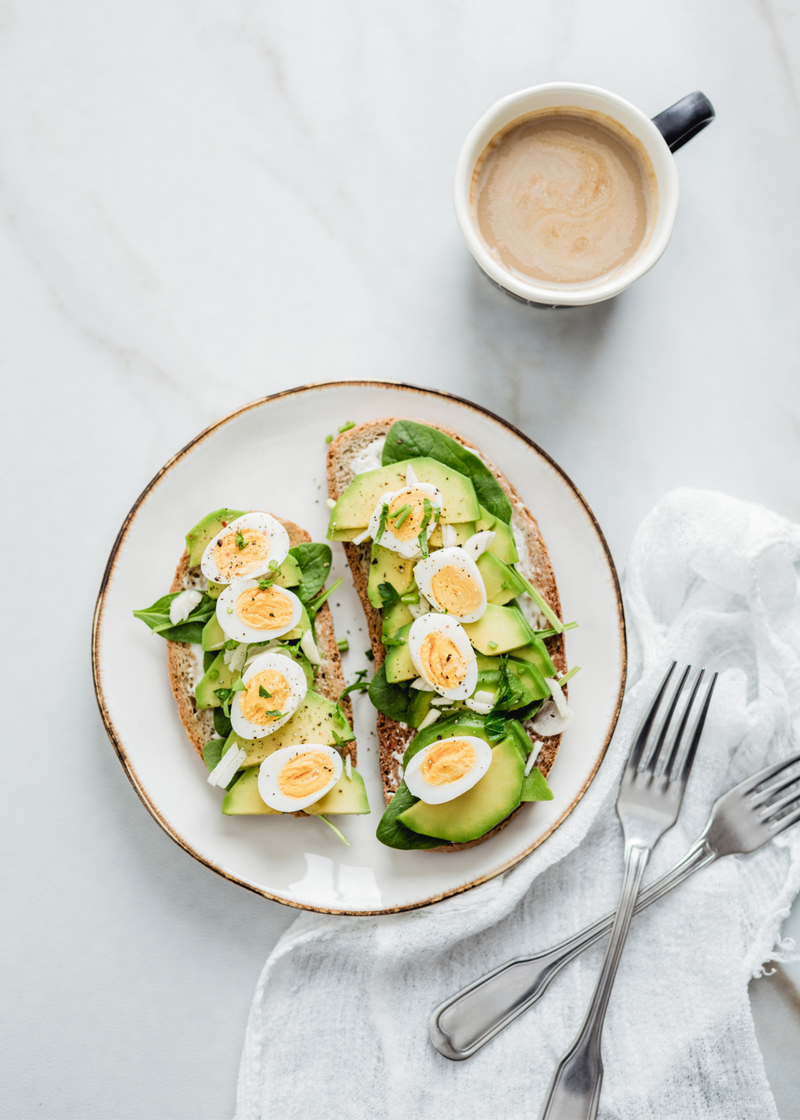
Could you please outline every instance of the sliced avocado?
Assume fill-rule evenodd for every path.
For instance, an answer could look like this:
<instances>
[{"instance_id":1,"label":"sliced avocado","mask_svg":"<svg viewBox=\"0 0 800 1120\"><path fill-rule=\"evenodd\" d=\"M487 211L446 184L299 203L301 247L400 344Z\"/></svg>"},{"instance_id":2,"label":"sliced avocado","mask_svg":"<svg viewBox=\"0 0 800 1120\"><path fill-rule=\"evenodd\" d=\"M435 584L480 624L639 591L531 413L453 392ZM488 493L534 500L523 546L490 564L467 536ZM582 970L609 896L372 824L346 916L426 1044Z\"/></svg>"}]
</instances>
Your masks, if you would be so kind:
<instances>
[{"instance_id":1,"label":"sliced avocado","mask_svg":"<svg viewBox=\"0 0 800 1120\"><path fill-rule=\"evenodd\" d=\"M225 590L226 584L216 582L212 580L207 580L206 594L212 599L214 600L218 599L221 593Z\"/></svg>"},{"instance_id":2,"label":"sliced avocado","mask_svg":"<svg viewBox=\"0 0 800 1120\"><path fill-rule=\"evenodd\" d=\"M220 652L198 683L195 690L195 698L198 709L205 709L218 707L222 704L220 698L215 695L215 690L230 688L233 683L235 673L224 663L223 652Z\"/></svg>"},{"instance_id":3,"label":"sliced avocado","mask_svg":"<svg viewBox=\"0 0 800 1120\"><path fill-rule=\"evenodd\" d=\"M514 650L513 655L515 659L528 661L535 665L543 677L555 677L556 669L551 659L544 640L536 635L532 643Z\"/></svg>"},{"instance_id":4,"label":"sliced avocado","mask_svg":"<svg viewBox=\"0 0 800 1120\"><path fill-rule=\"evenodd\" d=\"M513 709L522 708L533 702L548 699L551 694L544 680L536 667L531 662L516 661L512 655L507 662L507 671L515 677L518 683L518 694L514 697ZM501 710L511 710L511 705L507 703L501 706Z\"/></svg>"},{"instance_id":5,"label":"sliced avocado","mask_svg":"<svg viewBox=\"0 0 800 1120\"><path fill-rule=\"evenodd\" d=\"M415 678L418 674L412 662L407 642L408 633L411 625L405 625L394 635L394 639L404 644L397 646L387 646L385 665L386 679L389 683L394 683Z\"/></svg>"},{"instance_id":6,"label":"sliced avocado","mask_svg":"<svg viewBox=\"0 0 800 1120\"><path fill-rule=\"evenodd\" d=\"M327 539L336 542L349 542L364 532L364 527L352 527L347 529L339 529L329 530L327 534Z\"/></svg>"},{"instance_id":7,"label":"sliced avocado","mask_svg":"<svg viewBox=\"0 0 800 1120\"><path fill-rule=\"evenodd\" d=\"M478 558L477 565L483 580L489 602L498 605L503 605L525 592L526 586L524 581L516 570L493 553L487 550Z\"/></svg>"},{"instance_id":8,"label":"sliced avocado","mask_svg":"<svg viewBox=\"0 0 800 1120\"><path fill-rule=\"evenodd\" d=\"M458 472L430 458L418 457L357 475L343 493L332 511L328 534L354 528L365 529L376 506L384 492L405 488L407 466L411 466L419 480L436 486L442 493L443 504L442 521L448 523L461 523L475 521L481 515L473 482Z\"/></svg>"},{"instance_id":9,"label":"sliced avocado","mask_svg":"<svg viewBox=\"0 0 800 1120\"><path fill-rule=\"evenodd\" d=\"M280 567L274 581L279 586L289 588L297 586L302 583L302 572L300 566L295 558L290 554L285 558Z\"/></svg>"},{"instance_id":10,"label":"sliced avocado","mask_svg":"<svg viewBox=\"0 0 800 1120\"><path fill-rule=\"evenodd\" d=\"M493 529L497 520L496 516L488 511L481 504L480 509L480 516L475 525L475 532L485 531Z\"/></svg>"},{"instance_id":11,"label":"sliced avocado","mask_svg":"<svg viewBox=\"0 0 800 1120\"><path fill-rule=\"evenodd\" d=\"M492 526L495 536L487 551L491 553L507 564L512 564L518 562L519 556L511 528L498 518L497 518Z\"/></svg>"},{"instance_id":12,"label":"sliced avocado","mask_svg":"<svg viewBox=\"0 0 800 1120\"><path fill-rule=\"evenodd\" d=\"M301 638L305 632L311 628L310 620L305 606L303 604L300 620L296 627L282 636L282 640L293 641Z\"/></svg>"},{"instance_id":13,"label":"sliced avocado","mask_svg":"<svg viewBox=\"0 0 800 1120\"><path fill-rule=\"evenodd\" d=\"M393 637L401 627L409 626L413 620L413 616L408 605L398 599L392 606L384 610L382 618L382 633L384 638L389 637Z\"/></svg>"},{"instance_id":14,"label":"sliced avocado","mask_svg":"<svg viewBox=\"0 0 800 1120\"><path fill-rule=\"evenodd\" d=\"M343 773L338 783L323 797L318 801L306 808L305 812L310 815L351 814L369 814L370 810L363 779L356 770L352 769L350 779Z\"/></svg>"},{"instance_id":15,"label":"sliced avocado","mask_svg":"<svg viewBox=\"0 0 800 1120\"><path fill-rule=\"evenodd\" d=\"M222 802L222 813L228 815L280 815L279 811L272 808L265 803L258 792L258 767L245 770L225 795Z\"/></svg>"},{"instance_id":16,"label":"sliced avocado","mask_svg":"<svg viewBox=\"0 0 800 1120\"><path fill-rule=\"evenodd\" d=\"M524 777L522 786L521 801L535 801L552 800L554 796L544 776L538 767L534 766L528 775Z\"/></svg>"},{"instance_id":17,"label":"sliced avocado","mask_svg":"<svg viewBox=\"0 0 800 1120\"><path fill-rule=\"evenodd\" d=\"M243 515L246 511L230 509L224 507L208 514L197 523L186 535L186 545L189 555L189 566L194 567L200 564L205 549L214 536L234 520Z\"/></svg>"},{"instance_id":18,"label":"sliced avocado","mask_svg":"<svg viewBox=\"0 0 800 1120\"><path fill-rule=\"evenodd\" d=\"M466 522L464 523L448 523L450 528L456 531L458 539L455 543L460 546L476 532L474 522ZM433 548L443 547L443 541L442 524L438 523L434 529L429 540L429 544Z\"/></svg>"},{"instance_id":19,"label":"sliced avocado","mask_svg":"<svg viewBox=\"0 0 800 1120\"><path fill-rule=\"evenodd\" d=\"M389 582L400 596L414 587L414 561L403 557L397 553L378 545L373 544L368 581L368 597L371 604L377 609L382 609L383 601L378 590L381 583Z\"/></svg>"},{"instance_id":20,"label":"sliced avocado","mask_svg":"<svg viewBox=\"0 0 800 1120\"><path fill-rule=\"evenodd\" d=\"M204 651L220 650L226 641L226 636L219 623L215 613L205 625L201 637L201 646Z\"/></svg>"},{"instance_id":21,"label":"sliced avocado","mask_svg":"<svg viewBox=\"0 0 800 1120\"><path fill-rule=\"evenodd\" d=\"M491 767L472 789L448 802L438 805L428 805L420 801L398 815L398 820L407 827L418 833L437 837L452 843L462 843L482 837L511 813L519 805L524 775L524 757L512 739L506 737L493 746Z\"/></svg>"},{"instance_id":22,"label":"sliced avocado","mask_svg":"<svg viewBox=\"0 0 800 1120\"><path fill-rule=\"evenodd\" d=\"M488 656L501 654L533 642L535 635L524 616L514 607L496 605L489 603L483 616L477 622L466 624L463 627L476 650Z\"/></svg>"},{"instance_id":23,"label":"sliced avocado","mask_svg":"<svg viewBox=\"0 0 800 1120\"><path fill-rule=\"evenodd\" d=\"M415 689L411 689L410 694L409 713L411 726L417 729L428 715L431 709L431 702L436 697L437 693Z\"/></svg>"},{"instance_id":24,"label":"sliced avocado","mask_svg":"<svg viewBox=\"0 0 800 1120\"><path fill-rule=\"evenodd\" d=\"M308 742L337 746L335 734L343 743L354 738L348 722L337 709L334 702L309 689L304 699L290 720L271 734L260 739L245 739L232 732L227 743L235 742L248 753L243 765L247 767L256 766L277 749Z\"/></svg>"}]
</instances>

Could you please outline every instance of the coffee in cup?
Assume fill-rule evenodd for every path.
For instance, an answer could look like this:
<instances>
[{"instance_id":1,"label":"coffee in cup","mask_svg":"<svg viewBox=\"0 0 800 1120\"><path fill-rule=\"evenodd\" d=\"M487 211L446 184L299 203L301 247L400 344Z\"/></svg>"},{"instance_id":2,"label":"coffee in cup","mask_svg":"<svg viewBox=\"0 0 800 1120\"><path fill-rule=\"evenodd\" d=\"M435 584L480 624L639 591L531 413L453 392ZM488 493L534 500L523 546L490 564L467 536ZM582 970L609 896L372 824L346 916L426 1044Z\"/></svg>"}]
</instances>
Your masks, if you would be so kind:
<instances>
[{"instance_id":1,"label":"coffee in cup","mask_svg":"<svg viewBox=\"0 0 800 1120\"><path fill-rule=\"evenodd\" d=\"M610 276L628 265L646 246L654 228L658 207L658 189L654 169L643 145L625 128L606 114L563 106L540 110L510 123L492 139L479 158L473 173L471 196L472 219L489 253L510 273L546 283L583 284Z\"/></svg>"}]
</instances>

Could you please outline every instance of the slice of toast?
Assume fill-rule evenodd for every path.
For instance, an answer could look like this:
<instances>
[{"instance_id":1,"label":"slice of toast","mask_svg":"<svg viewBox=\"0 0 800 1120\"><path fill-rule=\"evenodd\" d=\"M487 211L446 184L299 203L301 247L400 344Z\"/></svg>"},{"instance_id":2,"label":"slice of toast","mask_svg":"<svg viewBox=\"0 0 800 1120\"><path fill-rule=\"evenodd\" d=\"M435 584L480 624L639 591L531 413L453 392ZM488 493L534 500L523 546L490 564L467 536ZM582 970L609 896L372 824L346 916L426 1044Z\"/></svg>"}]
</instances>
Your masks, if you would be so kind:
<instances>
[{"instance_id":1,"label":"slice of toast","mask_svg":"<svg viewBox=\"0 0 800 1120\"><path fill-rule=\"evenodd\" d=\"M516 526L524 541L524 548L518 540L519 566L524 575L535 585L553 611L561 618L560 602L555 578L547 549L536 522L511 484L480 452L482 460L492 472L509 498L516 520ZM355 476L366 468L355 466L355 460L376 440L385 436L400 416L374 420L343 432L330 444L327 462L329 498L337 500ZM402 758L407 747L418 731L377 712L377 727L380 749L380 767L385 800L388 804L402 780ZM366 618L376 671L384 661L386 652L381 639L382 625L380 612L371 605L367 593L372 543L368 541L360 545L345 542L343 546ZM526 726L532 739L542 743L536 764L546 778L552 766L561 740L561 735L544 738L535 734ZM547 640L548 650L557 670L564 673L567 667L563 634ZM433 851L455 851L481 843L505 827L521 807L484 836L466 843L444 844ZM454 431L426 420L418 420L430 427L436 428L472 451L480 451Z\"/></svg>"},{"instance_id":2,"label":"slice of toast","mask_svg":"<svg viewBox=\"0 0 800 1120\"><path fill-rule=\"evenodd\" d=\"M203 671L197 653L199 647L186 643L167 641L167 657L170 682L178 707L179 716L193 747L201 757L204 745L215 736L212 711L208 709L197 709L194 688ZM336 702L345 686L340 655L335 636L332 614L326 601L315 617L316 643L323 662L316 670L314 689L328 699ZM177 592L187 588L200 587L205 583L200 567L188 568L188 552L184 551L176 570L170 591ZM292 522L275 517L288 533L291 547L311 541L309 534ZM349 754L352 765L356 766L356 743L354 739L342 747ZM352 710L350 700L347 696L341 703L342 710L352 726Z\"/></svg>"}]
</instances>

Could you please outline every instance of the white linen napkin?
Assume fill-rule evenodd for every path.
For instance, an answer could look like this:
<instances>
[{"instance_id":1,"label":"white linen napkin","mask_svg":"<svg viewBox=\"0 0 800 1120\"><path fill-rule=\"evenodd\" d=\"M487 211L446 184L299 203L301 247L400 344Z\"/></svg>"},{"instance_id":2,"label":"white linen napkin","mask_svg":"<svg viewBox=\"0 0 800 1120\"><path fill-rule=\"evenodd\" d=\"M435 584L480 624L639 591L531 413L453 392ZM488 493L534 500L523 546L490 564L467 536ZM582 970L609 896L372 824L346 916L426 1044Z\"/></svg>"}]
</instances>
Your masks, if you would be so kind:
<instances>
[{"instance_id":1,"label":"white linen napkin","mask_svg":"<svg viewBox=\"0 0 800 1120\"><path fill-rule=\"evenodd\" d=\"M624 581L630 652L629 688L615 739L589 791L570 817L545 844L512 870L473 891L420 911L378 918L352 919L303 913L282 937L263 970L252 1004L239 1076L236 1120L317 1116L398 1120L499 1120L538 1115L554 1067L581 1025L598 974L604 943L591 948L563 971L540 1002L470 1060L452 1064L429 1044L426 1021L434 1005L487 970L515 956L549 947L615 906L621 882L623 850L615 806L619 775L639 718L670 658L722 671L678 823L656 847L645 881L665 871L696 839L717 796L750 773L791 753L800 718L800 528L759 507L713 493L680 489L666 496L641 525L633 544ZM800 885L799 825L749 857L729 857L704 870L633 921L608 1011L603 1042L605 1073L599 1116L637 1120L778 1119L753 1029L746 984L767 962L794 948L779 941L780 926Z\"/></svg>"}]
</instances>

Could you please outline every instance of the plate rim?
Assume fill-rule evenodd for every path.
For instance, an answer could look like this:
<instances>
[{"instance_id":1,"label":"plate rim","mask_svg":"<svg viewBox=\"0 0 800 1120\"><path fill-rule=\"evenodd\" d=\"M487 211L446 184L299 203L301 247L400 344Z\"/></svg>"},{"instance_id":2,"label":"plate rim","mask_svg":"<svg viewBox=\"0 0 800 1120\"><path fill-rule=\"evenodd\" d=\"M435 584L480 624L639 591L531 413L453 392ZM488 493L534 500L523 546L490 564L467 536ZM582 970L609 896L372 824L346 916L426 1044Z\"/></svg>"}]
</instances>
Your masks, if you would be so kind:
<instances>
[{"instance_id":1,"label":"plate rim","mask_svg":"<svg viewBox=\"0 0 800 1120\"><path fill-rule=\"evenodd\" d=\"M271 901L300 910L338 916L375 917L420 909L466 892L504 873L526 858L560 827L582 799L604 759L618 722L627 681L628 655L624 608L618 572L604 534L595 515L581 492L559 464L531 438L512 423L486 407L450 392L404 382L356 378L306 383L252 400L208 425L169 458L144 487L125 517L115 538L103 572L93 614L91 636L92 674L95 696L105 731L134 790L154 820L173 841L196 860L224 879ZM603 550L610 573L616 602L621 654L621 669L619 691L603 745L585 782L561 815L544 834L523 851L486 874L425 899L402 905L372 910L347 910L315 906L273 894L212 863L177 832L151 801L128 758L122 739L114 725L103 693L100 642L106 596L120 551L131 524L140 507L166 474L195 447L216 431L245 413L273 401L311 391L340 386L359 388L399 390L431 396L462 405L495 421L518 437L549 464L563 480L588 516Z\"/></svg>"}]
</instances>

